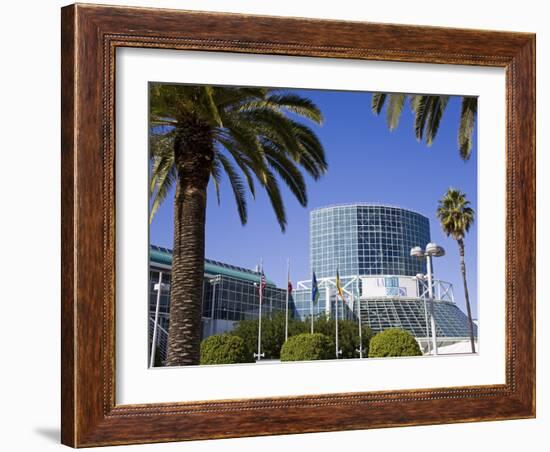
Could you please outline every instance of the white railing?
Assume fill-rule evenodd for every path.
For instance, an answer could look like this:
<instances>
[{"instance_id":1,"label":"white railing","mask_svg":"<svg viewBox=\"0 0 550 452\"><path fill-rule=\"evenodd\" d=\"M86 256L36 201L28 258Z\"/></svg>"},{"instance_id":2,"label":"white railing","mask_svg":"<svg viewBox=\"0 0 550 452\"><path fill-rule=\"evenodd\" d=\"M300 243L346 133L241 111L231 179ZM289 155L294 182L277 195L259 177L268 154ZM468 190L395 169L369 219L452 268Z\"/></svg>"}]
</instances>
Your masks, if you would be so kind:
<instances>
[{"instance_id":1,"label":"white railing","mask_svg":"<svg viewBox=\"0 0 550 452\"><path fill-rule=\"evenodd\" d=\"M428 298L428 283L424 280L420 280L415 277L398 275L359 275L351 276L347 275L340 278L344 293L351 297L357 297L358 293L363 298L371 298L375 299L384 298ZM363 297L361 290L362 278L372 278L374 277L379 278L384 278L397 277L401 279L409 279L414 281L417 285L417 297L392 295L385 296L379 295L368 297ZM454 303L454 293L452 283L443 280L433 279L434 301L445 301ZM329 288L333 293L336 289L336 277L317 278L317 283L319 288ZM311 290L312 284L311 280L297 281L296 289Z\"/></svg>"},{"instance_id":2,"label":"white railing","mask_svg":"<svg viewBox=\"0 0 550 452\"><path fill-rule=\"evenodd\" d=\"M159 355L162 362L166 360L167 345L168 339L168 331L162 327L157 323L157 330L155 350ZM152 341L153 337L154 321L154 317L149 316L149 341ZM151 347L148 348L151 349Z\"/></svg>"},{"instance_id":3,"label":"white railing","mask_svg":"<svg viewBox=\"0 0 550 452\"><path fill-rule=\"evenodd\" d=\"M454 303L454 294L453 287L452 283L440 280L433 280L433 292L435 301L446 301ZM424 280L418 280L419 288L419 298L429 298L429 293L428 282Z\"/></svg>"}]
</instances>

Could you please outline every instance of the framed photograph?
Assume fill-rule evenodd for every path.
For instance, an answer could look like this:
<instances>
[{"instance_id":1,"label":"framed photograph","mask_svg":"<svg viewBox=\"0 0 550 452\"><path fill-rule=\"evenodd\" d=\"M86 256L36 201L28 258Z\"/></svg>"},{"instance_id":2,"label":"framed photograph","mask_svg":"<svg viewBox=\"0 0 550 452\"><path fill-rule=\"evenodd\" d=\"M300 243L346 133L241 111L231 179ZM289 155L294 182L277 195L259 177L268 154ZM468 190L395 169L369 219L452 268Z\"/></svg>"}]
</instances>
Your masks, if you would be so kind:
<instances>
[{"instance_id":1,"label":"framed photograph","mask_svg":"<svg viewBox=\"0 0 550 452\"><path fill-rule=\"evenodd\" d=\"M526 418L535 417L535 38L534 34L75 4L62 9L62 443L78 447Z\"/></svg>"}]
</instances>

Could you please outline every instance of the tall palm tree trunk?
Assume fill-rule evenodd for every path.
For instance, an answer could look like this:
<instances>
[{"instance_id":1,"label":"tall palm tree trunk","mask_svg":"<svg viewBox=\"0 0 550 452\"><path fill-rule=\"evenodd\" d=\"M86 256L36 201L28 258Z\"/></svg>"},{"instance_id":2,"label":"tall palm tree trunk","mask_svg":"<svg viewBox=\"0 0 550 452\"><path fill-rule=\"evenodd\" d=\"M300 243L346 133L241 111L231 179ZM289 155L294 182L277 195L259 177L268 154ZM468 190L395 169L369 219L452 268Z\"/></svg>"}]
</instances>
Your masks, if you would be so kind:
<instances>
[{"instance_id":1,"label":"tall palm tree trunk","mask_svg":"<svg viewBox=\"0 0 550 452\"><path fill-rule=\"evenodd\" d=\"M174 199L174 228L173 251L170 296L170 317L168 343L167 366L174 366L200 364L200 349L202 306L205 248L205 225L207 193L207 186L213 158L213 147L209 129L196 124L188 124L176 137L174 144L175 159L177 171L176 193Z\"/></svg>"},{"instance_id":2,"label":"tall palm tree trunk","mask_svg":"<svg viewBox=\"0 0 550 452\"><path fill-rule=\"evenodd\" d=\"M469 297L466 275L465 255L464 248L465 250L464 242L461 238L456 241L458 242L460 257L460 264L463 281L465 298L468 318L469 324L469 332L471 345L471 349L472 353L475 353L475 348L474 333L473 322Z\"/></svg>"}]
</instances>

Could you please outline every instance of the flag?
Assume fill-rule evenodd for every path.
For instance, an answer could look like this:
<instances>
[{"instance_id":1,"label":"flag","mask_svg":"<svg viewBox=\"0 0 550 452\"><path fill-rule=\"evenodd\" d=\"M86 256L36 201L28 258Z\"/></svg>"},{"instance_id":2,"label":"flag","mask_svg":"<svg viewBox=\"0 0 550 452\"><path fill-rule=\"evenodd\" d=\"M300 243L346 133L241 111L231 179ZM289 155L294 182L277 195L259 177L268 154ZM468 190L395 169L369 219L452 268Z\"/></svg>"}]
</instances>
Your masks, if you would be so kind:
<instances>
[{"instance_id":1,"label":"flag","mask_svg":"<svg viewBox=\"0 0 550 452\"><path fill-rule=\"evenodd\" d=\"M316 303L319 297L319 291L316 277L315 272L313 272L312 279L312 300L315 304Z\"/></svg>"},{"instance_id":2,"label":"flag","mask_svg":"<svg viewBox=\"0 0 550 452\"><path fill-rule=\"evenodd\" d=\"M341 284L338 267L337 269L336 278L336 286L338 293L343 301L345 301L344 296L343 290Z\"/></svg>"},{"instance_id":3,"label":"flag","mask_svg":"<svg viewBox=\"0 0 550 452\"><path fill-rule=\"evenodd\" d=\"M287 264L287 292L289 296L292 292L293 288L291 281L290 274L290 259L288 259Z\"/></svg>"},{"instance_id":4,"label":"flag","mask_svg":"<svg viewBox=\"0 0 550 452\"><path fill-rule=\"evenodd\" d=\"M261 277L261 288L262 292L263 290L266 286L266 279L265 275L262 270Z\"/></svg>"},{"instance_id":5,"label":"flag","mask_svg":"<svg viewBox=\"0 0 550 452\"><path fill-rule=\"evenodd\" d=\"M263 267L262 266L261 275L259 288L260 300L260 304L262 301L263 290L265 289L266 285L266 279L265 275L263 271Z\"/></svg>"}]
</instances>

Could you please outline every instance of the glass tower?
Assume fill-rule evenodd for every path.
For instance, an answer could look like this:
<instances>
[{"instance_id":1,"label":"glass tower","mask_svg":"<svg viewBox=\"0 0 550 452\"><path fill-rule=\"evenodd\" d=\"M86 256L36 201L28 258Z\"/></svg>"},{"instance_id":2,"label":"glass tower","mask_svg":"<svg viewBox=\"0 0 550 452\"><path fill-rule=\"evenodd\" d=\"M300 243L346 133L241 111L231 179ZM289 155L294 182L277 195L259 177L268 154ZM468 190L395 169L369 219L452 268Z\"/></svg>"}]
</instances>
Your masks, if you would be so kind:
<instances>
[{"instance_id":1,"label":"glass tower","mask_svg":"<svg viewBox=\"0 0 550 452\"><path fill-rule=\"evenodd\" d=\"M430 227L428 218L416 212L396 207L366 204L355 204L351 205L336 205L313 210L310 214L310 263L318 278L333 277L338 266L340 276L369 275L406 275L411 276L426 272L425 260L410 256L410 249L415 246L425 247L430 241Z\"/></svg>"}]
</instances>

